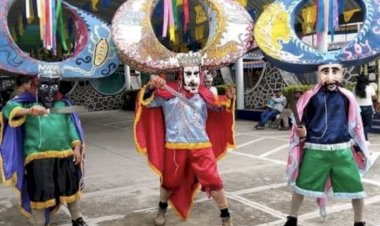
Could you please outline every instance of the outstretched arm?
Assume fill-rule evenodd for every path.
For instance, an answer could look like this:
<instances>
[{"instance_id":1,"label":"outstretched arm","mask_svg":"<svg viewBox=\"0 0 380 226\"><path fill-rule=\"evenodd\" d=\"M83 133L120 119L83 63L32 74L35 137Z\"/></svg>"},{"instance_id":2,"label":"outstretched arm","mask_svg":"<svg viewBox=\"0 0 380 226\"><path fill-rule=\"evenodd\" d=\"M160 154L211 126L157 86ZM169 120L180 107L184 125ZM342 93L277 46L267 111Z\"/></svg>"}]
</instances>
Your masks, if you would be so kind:
<instances>
[{"instance_id":1,"label":"outstretched arm","mask_svg":"<svg viewBox=\"0 0 380 226\"><path fill-rule=\"evenodd\" d=\"M17 127L23 124L25 121L27 115L37 116L44 115L48 114L48 110L44 108L45 107L39 105L35 105L31 107L30 108L26 107L20 103L12 101L8 101L8 102L3 109L2 113L3 113L4 117L8 119L9 121L9 125L13 127Z\"/></svg>"}]
</instances>

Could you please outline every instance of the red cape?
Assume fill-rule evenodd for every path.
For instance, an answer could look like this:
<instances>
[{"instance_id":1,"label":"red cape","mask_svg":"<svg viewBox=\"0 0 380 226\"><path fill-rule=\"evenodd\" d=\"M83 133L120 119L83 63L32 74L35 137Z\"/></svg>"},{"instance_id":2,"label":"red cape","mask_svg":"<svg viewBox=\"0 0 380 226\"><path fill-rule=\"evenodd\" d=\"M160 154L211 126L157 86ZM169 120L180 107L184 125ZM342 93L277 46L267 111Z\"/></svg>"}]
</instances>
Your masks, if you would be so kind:
<instances>
[{"instance_id":1,"label":"red cape","mask_svg":"<svg viewBox=\"0 0 380 226\"><path fill-rule=\"evenodd\" d=\"M165 127L163 113L161 107L157 108L147 108L142 105L143 99L145 91L144 87L137 96L136 103L136 115L134 125L134 136L135 142L138 152L147 155L149 165L160 177L162 183L162 174L164 167L163 159L165 147ZM199 93L206 102L214 106L227 106L227 108L217 111L208 110L208 118L206 124L206 130L210 140L215 155L218 160L226 154L227 148L235 148L234 131L234 99L229 105L226 96L219 96L217 99L205 86L200 86ZM193 171L189 168L189 172L185 181L178 189L175 193L172 193L169 201L180 216L184 219L188 218L193 201L193 199L200 184L198 182ZM154 91L156 95L168 99L174 97L164 89ZM173 88L178 91L178 83L167 84Z\"/></svg>"}]
</instances>

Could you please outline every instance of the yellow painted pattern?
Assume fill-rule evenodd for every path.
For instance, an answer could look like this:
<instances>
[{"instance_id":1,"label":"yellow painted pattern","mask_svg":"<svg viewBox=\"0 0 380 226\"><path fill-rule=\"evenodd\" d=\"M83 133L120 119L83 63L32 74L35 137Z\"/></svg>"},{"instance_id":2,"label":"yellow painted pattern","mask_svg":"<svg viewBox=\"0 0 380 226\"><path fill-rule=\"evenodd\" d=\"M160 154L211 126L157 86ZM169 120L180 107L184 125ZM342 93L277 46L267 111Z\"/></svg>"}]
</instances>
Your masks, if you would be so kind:
<instances>
[{"instance_id":1,"label":"yellow painted pattern","mask_svg":"<svg viewBox=\"0 0 380 226\"><path fill-rule=\"evenodd\" d=\"M264 52L273 58L277 59L281 59L280 53L282 49L282 43L288 43L291 39L292 30L289 24L290 17L288 13L282 5L275 2L270 4L266 9L261 15L259 19L255 25L254 32L254 36L257 43Z\"/></svg>"},{"instance_id":2,"label":"yellow painted pattern","mask_svg":"<svg viewBox=\"0 0 380 226\"><path fill-rule=\"evenodd\" d=\"M109 50L109 44L107 40L103 38L99 40L99 41L96 45L94 52L94 65L98 67L99 66L103 64L106 60L108 56Z\"/></svg>"},{"instance_id":3,"label":"yellow painted pattern","mask_svg":"<svg viewBox=\"0 0 380 226\"><path fill-rule=\"evenodd\" d=\"M198 5L194 7L195 13L196 11L196 24L200 24L207 21L208 19L206 14L201 5Z\"/></svg>"}]
</instances>

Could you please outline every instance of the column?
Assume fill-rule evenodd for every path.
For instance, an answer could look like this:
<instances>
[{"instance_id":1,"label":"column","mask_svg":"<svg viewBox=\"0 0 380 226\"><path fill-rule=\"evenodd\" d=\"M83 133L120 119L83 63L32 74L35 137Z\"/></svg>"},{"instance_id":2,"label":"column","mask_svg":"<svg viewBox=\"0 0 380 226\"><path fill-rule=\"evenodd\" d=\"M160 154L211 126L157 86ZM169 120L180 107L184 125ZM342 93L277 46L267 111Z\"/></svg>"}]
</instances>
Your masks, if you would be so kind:
<instances>
[{"instance_id":1,"label":"column","mask_svg":"<svg viewBox=\"0 0 380 226\"><path fill-rule=\"evenodd\" d=\"M124 70L125 82L125 86L126 90L130 90L131 88L131 83L130 68L127 64L124 64Z\"/></svg>"},{"instance_id":2,"label":"column","mask_svg":"<svg viewBox=\"0 0 380 226\"><path fill-rule=\"evenodd\" d=\"M237 109L240 110L244 109L244 74L243 57L239 58L235 64L236 82L237 105Z\"/></svg>"}]
</instances>

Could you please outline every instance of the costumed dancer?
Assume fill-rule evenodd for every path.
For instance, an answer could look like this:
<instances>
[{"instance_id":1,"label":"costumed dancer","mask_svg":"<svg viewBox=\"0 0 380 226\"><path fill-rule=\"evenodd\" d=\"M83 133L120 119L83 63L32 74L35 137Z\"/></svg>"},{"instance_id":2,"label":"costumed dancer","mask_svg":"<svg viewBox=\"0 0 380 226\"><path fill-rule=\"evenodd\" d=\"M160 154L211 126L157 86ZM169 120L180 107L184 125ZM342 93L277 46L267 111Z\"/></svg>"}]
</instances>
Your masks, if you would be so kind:
<instances>
[{"instance_id":1,"label":"costumed dancer","mask_svg":"<svg viewBox=\"0 0 380 226\"><path fill-rule=\"evenodd\" d=\"M3 183L14 185L20 193L21 212L27 216L31 216L35 226L49 225L51 211L57 211L61 204L67 204L72 220L72 226L86 226L80 212L79 200L81 196L82 172L81 167L83 156L83 133L78 116L74 113L69 114L59 113L49 113L51 108L63 108L71 104L59 91L60 75L40 76L37 93L25 92L9 101L5 106L2 113L2 137L0 153L0 165Z\"/></svg>"},{"instance_id":2,"label":"costumed dancer","mask_svg":"<svg viewBox=\"0 0 380 226\"><path fill-rule=\"evenodd\" d=\"M232 86L227 89L226 96L216 96L204 86L200 69L202 58L199 53L178 54L178 61L183 71L179 79L175 82L166 84L165 80L157 76L153 77L147 86L142 89L138 95L137 114L135 124L135 134L136 144L140 152L147 153L150 164L160 176L161 182L159 209L154 221L157 226L165 225L166 221L165 215L168 207L168 201L171 201L172 206L183 219L187 219L197 188L201 185L202 191L206 192L215 200L220 212L223 226L228 226L232 225L228 204L223 188L223 182L219 174L216 161L223 156L229 147L234 146L233 132L234 120L233 114L234 110L234 95L235 91Z\"/></svg>"},{"instance_id":3,"label":"costumed dancer","mask_svg":"<svg viewBox=\"0 0 380 226\"><path fill-rule=\"evenodd\" d=\"M301 0L278 0L273 3L263 12L255 25L254 35L258 45L265 55L268 61L283 70L296 73L308 73L317 71L318 83L314 88L305 92L298 100L293 112L296 120L296 125L293 124L290 141L290 149L287 168L288 184L294 186L290 214L284 226L296 226L299 209L305 195L317 198L321 215L326 216L326 202L330 190L335 197L351 199L354 211L354 226L365 226L363 213L365 193L362 186L361 178L368 170L371 165L361 119L359 106L352 92L340 86L344 75L343 67L357 66L378 58L380 50L380 33L373 29L373 24L380 25L379 1L362 0L365 19L358 35L339 50L327 51L328 30L334 33L334 25L340 25L331 22L339 16L337 9L343 5L334 6L329 3L326 8L323 1L318 2L318 7L322 13L317 15L330 15L329 20L324 20L324 16L319 17L318 24L324 28L318 31L319 50L311 48L301 41L297 36L291 23L297 14L293 11L301 7L305 2ZM267 26L274 21L279 21L275 25L283 29L274 31L276 27ZM329 13L328 9L332 9L334 13Z\"/></svg>"},{"instance_id":4,"label":"costumed dancer","mask_svg":"<svg viewBox=\"0 0 380 226\"><path fill-rule=\"evenodd\" d=\"M290 179L289 183L295 183L291 206L291 211L285 226L297 226L297 218L299 210L305 195L317 198L324 212L325 205L326 191L332 187L334 197L352 199L354 214L354 226L365 226L363 213L365 194L360 175L360 169L365 170L368 163L368 151L364 135L362 122L360 116L360 110L353 94L345 88L339 87L343 77L343 69L341 64L333 62L328 64L323 64L318 67L319 84L301 96L297 103L298 116L302 119L302 127L293 126L291 138L291 146L289 166ZM298 161L298 166L294 165Z\"/></svg>"},{"instance_id":5,"label":"costumed dancer","mask_svg":"<svg viewBox=\"0 0 380 226\"><path fill-rule=\"evenodd\" d=\"M156 74L160 72L181 71L180 78L174 82L167 85L161 77L155 77L140 92L137 98L135 125L135 141L138 151L148 156L149 164L160 177L161 181L161 195L158 213L155 219L156 225L164 225L166 221L165 214L169 200L171 205L183 219L187 218L197 189L201 184L203 191L208 192L215 200L221 212L223 225L232 225L227 201L223 189L223 183L218 173L216 160L222 157L229 147L234 147L235 143L233 135L234 123L234 91L232 87L227 89L227 96L215 96L203 85L203 75L200 68L203 59L203 68L218 68L232 63L244 55L252 46L252 33L253 27L252 18L244 8L235 1L213 0L205 1L201 4L209 19L211 30L206 45L196 54L189 53L185 54L171 51L159 42L150 22L151 16L160 1L142 0L128 0L116 12L112 21L112 36L120 54L122 60L136 70ZM164 4L165 9L171 10L170 4ZM162 31L169 30L176 31L173 27Z\"/></svg>"},{"instance_id":6,"label":"costumed dancer","mask_svg":"<svg viewBox=\"0 0 380 226\"><path fill-rule=\"evenodd\" d=\"M120 62L112 40L110 27L106 23L83 10L77 8L65 2L58 1L57 4L45 4L42 10L48 12L54 11L57 15L53 17L48 16L43 20L39 20L43 24L41 32L45 34L43 38L44 47L54 51L57 51L56 34L46 24L56 24L56 19L63 19L62 9L66 10L74 20L73 24L76 35L73 41L74 47L71 54L64 61L49 62L33 59L29 53L24 53L17 45L8 31L7 15L13 4L16 4L17 0L9 0L0 2L0 26L6 29L0 29L0 70L22 75L34 76L33 83L37 75L41 75L37 92L34 86L30 91L32 93L24 93L8 102L0 117L3 121L1 130L0 167L0 178L5 184L14 185L16 191L20 193L21 200L19 204L24 215L33 217L35 225L44 225L49 223L51 210L55 210L63 203L67 203L69 208L74 225L86 225L80 214L78 201L81 195L81 190L83 186L83 176L81 171L83 150L83 138L81 125L76 114L67 114L49 113L49 108L63 108L71 103L58 92L60 79L89 79L106 77L113 74ZM67 44L63 35L61 39L63 48ZM60 34L65 35L61 30Z\"/></svg>"}]
</instances>

